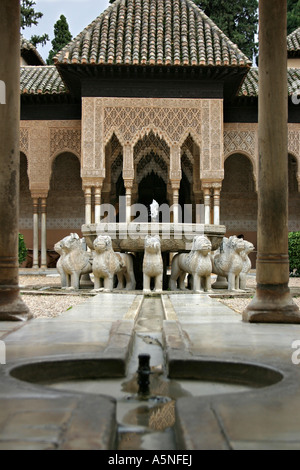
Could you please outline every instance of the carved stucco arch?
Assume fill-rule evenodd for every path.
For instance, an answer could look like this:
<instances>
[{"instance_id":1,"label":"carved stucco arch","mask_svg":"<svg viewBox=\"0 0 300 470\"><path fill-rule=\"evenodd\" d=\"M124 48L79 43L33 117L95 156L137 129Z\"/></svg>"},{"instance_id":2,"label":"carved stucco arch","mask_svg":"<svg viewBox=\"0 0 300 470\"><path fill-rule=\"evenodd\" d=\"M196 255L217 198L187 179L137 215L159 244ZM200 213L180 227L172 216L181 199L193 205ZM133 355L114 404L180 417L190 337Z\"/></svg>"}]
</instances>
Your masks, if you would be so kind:
<instances>
[{"instance_id":1,"label":"carved stucco arch","mask_svg":"<svg viewBox=\"0 0 300 470\"><path fill-rule=\"evenodd\" d=\"M29 160L27 155L24 151L20 149L20 158L22 153L22 156L23 154L26 160L26 167L28 180L29 184L29 189L31 186L30 174L29 169Z\"/></svg>"},{"instance_id":2,"label":"carved stucco arch","mask_svg":"<svg viewBox=\"0 0 300 470\"><path fill-rule=\"evenodd\" d=\"M48 192L50 188L50 184L53 172L53 166L56 159L60 156L66 153L72 154L73 155L78 159L80 164L81 164L81 156L77 154L77 152L66 147L65 149L59 150L51 155L49 162L49 171L48 188Z\"/></svg>"},{"instance_id":3,"label":"carved stucco arch","mask_svg":"<svg viewBox=\"0 0 300 470\"><path fill-rule=\"evenodd\" d=\"M132 145L133 150L134 148L138 142L144 138L145 136L149 136L151 132L157 137L165 141L169 148L171 149L172 145L172 142L167 133L162 130L161 129L154 126L148 126L140 129L134 134L132 138L132 142L128 142L128 144Z\"/></svg>"},{"instance_id":4,"label":"carved stucco arch","mask_svg":"<svg viewBox=\"0 0 300 470\"><path fill-rule=\"evenodd\" d=\"M149 126L137 141L135 137L135 143L133 147L134 166L135 180L139 184L143 177L147 176L149 173L146 166L142 173L138 175L137 172L137 168L139 163L145 156L153 151L166 165L166 175L164 175L156 162L153 162L152 165L156 170L157 175L161 177L166 184L168 184L170 176L170 160L171 156L170 151L170 146L168 142L165 138L163 133L156 128L150 127ZM145 145L135 154L135 148L139 142L143 141L147 136L148 138L152 132L157 142L152 142L152 143L145 141ZM168 149L164 150L163 145L159 145L160 142L163 142L167 145ZM140 135L139 131L136 136Z\"/></svg>"},{"instance_id":5,"label":"carved stucco arch","mask_svg":"<svg viewBox=\"0 0 300 470\"><path fill-rule=\"evenodd\" d=\"M109 129L109 132L104 138L103 144L104 148L108 145L113 137L114 134L116 138L117 138L121 146L124 147L125 143L123 136L118 127L113 127Z\"/></svg>"},{"instance_id":6,"label":"carved stucco arch","mask_svg":"<svg viewBox=\"0 0 300 470\"><path fill-rule=\"evenodd\" d=\"M224 165L225 163L225 162L230 156L235 155L242 155L248 158L252 165L252 173L255 185L256 193L258 190L258 181L257 166L255 157L249 153L248 153L243 150L241 150L237 149L237 150L232 151L225 155L224 158Z\"/></svg>"},{"instance_id":7,"label":"carved stucco arch","mask_svg":"<svg viewBox=\"0 0 300 470\"><path fill-rule=\"evenodd\" d=\"M29 130L26 128L24 128L20 127L20 152L23 152L27 157L27 154L29 150Z\"/></svg>"},{"instance_id":8,"label":"carved stucco arch","mask_svg":"<svg viewBox=\"0 0 300 470\"><path fill-rule=\"evenodd\" d=\"M151 162L151 168L149 171L149 165L145 166L142 171L138 174L136 176L136 182L139 184L142 180L145 177L150 174L153 169L155 170L156 169L155 173L163 180L166 185L168 184L169 180L168 168L166 166L166 173L164 173L158 163L154 161L155 162ZM164 163L166 162L163 159Z\"/></svg>"},{"instance_id":9,"label":"carved stucco arch","mask_svg":"<svg viewBox=\"0 0 300 470\"><path fill-rule=\"evenodd\" d=\"M112 183L116 183L118 179L122 174L123 170L123 157L122 152L116 150L114 153L114 158L112 158L111 167L111 181ZM116 167L116 168L112 169L113 163L114 165L121 154L122 159L121 160L121 164Z\"/></svg>"},{"instance_id":10,"label":"carved stucco arch","mask_svg":"<svg viewBox=\"0 0 300 470\"><path fill-rule=\"evenodd\" d=\"M188 137L191 136L194 142L198 147L200 153L201 145L201 136L198 135L193 128L187 128L185 132L179 142L180 147L184 147L183 146Z\"/></svg>"}]
</instances>

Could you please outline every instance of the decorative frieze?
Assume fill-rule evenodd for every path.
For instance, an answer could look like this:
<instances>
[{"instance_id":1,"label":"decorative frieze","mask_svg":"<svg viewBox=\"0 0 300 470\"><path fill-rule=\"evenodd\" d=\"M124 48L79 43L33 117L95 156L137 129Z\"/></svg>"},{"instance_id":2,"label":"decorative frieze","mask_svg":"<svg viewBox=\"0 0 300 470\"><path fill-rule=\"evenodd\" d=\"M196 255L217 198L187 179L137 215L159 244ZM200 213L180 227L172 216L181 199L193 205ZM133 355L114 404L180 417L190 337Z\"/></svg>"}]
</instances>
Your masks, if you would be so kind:
<instances>
[{"instance_id":1,"label":"decorative frieze","mask_svg":"<svg viewBox=\"0 0 300 470\"><path fill-rule=\"evenodd\" d=\"M26 154L27 157L27 155L29 147L29 133L27 128L22 128L21 126L20 131L20 151Z\"/></svg>"},{"instance_id":2,"label":"decorative frieze","mask_svg":"<svg viewBox=\"0 0 300 470\"><path fill-rule=\"evenodd\" d=\"M223 102L219 99L212 100L206 99L192 100L186 99L181 101L173 99L157 99L99 98L83 98L83 122L82 149L83 155L82 176L87 177L92 175L105 177L104 156L106 145L115 141L123 147L123 166L124 178L134 178L134 166L135 158L142 158L147 150L153 148L153 141L159 147L160 155L165 155L165 159L170 159L170 179L181 180L180 155L178 164L177 151L172 154L171 147L179 149L184 146L193 155L192 149L195 143L199 146L201 156L200 171L199 178L204 173L206 178L223 179ZM125 156L125 148L131 148L131 153Z\"/></svg>"},{"instance_id":3,"label":"decorative frieze","mask_svg":"<svg viewBox=\"0 0 300 470\"><path fill-rule=\"evenodd\" d=\"M80 159L81 151L81 129L59 128L50 128L50 158L59 154L65 151L69 151L75 153Z\"/></svg>"}]
</instances>

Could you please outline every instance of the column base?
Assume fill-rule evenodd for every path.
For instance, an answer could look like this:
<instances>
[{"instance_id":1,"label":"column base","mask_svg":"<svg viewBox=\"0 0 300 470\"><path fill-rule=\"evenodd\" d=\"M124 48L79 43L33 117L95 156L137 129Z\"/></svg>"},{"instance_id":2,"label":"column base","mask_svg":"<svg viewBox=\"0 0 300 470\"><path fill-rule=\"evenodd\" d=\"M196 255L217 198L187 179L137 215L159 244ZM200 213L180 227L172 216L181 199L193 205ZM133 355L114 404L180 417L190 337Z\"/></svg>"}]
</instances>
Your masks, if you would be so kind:
<instances>
[{"instance_id":1,"label":"column base","mask_svg":"<svg viewBox=\"0 0 300 470\"><path fill-rule=\"evenodd\" d=\"M33 316L29 309L23 301L19 294L19 288L2 286L0 289L0 321L25 321L30 320Z\"/></svg>"},{"instance_id":2,"label":"column base","mask_svg":"<svg viewBox=\"0 0 300 470\"><path fill-rule=\"evenodd\" d=\"M253 323L283 323L296 324L300 323L300 312L298 307L294 302L287 284L281 285L257 285L256 294L251 303L247 306L242 315L243 321Z\"/></svg>"},{"instance_id":3,"label":"column base","mask_svg":"<svg viewBox=\"0 0 300 470\"><path fill-rule=\"evenodd\" d=\"M213 283L212 288L215 289L228 289L228 283L226 278L221 276L217 276L217 278L215 282Z\"/></svg>"}]
</instances>

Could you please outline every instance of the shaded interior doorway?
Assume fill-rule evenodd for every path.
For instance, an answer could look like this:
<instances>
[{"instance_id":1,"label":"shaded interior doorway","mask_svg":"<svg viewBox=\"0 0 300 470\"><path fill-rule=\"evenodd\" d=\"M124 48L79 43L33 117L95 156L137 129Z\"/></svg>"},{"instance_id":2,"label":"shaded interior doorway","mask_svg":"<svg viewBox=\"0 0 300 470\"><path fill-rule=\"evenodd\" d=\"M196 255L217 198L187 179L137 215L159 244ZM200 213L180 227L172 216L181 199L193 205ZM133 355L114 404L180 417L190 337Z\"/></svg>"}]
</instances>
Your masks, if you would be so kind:
<instances>
[{"instance_id":1,"label":"shaded interior doorway","mask_svg":"<svg viewBox=\"0 0 300 470\"><path fill-rule=\"evenodd\" d=\"M191 186L189 181L187 177L183 171L182 173L182 178L180 183L179 198L179 204L181 208L182 218L182 222L185 223L192 223L192 210L191 203L192 205L191 194Z\"/></svg>"},{"instance_id":2,"label":"shaded interior doorway","mask_svg":"<svg viewBox=\"0 0 300 470\"><path fill-rule=\"evenodd\" d=\"M149 222L151 221L150 212L150 206L154 198L158 203L160 205L168 203L167 196L167 187L165 183L162 178L152 171L151 173L144 177L141 181L139 185L138 194L138 203L146 206L148 210L149 218Z\"/></svg>"}]
</instances>

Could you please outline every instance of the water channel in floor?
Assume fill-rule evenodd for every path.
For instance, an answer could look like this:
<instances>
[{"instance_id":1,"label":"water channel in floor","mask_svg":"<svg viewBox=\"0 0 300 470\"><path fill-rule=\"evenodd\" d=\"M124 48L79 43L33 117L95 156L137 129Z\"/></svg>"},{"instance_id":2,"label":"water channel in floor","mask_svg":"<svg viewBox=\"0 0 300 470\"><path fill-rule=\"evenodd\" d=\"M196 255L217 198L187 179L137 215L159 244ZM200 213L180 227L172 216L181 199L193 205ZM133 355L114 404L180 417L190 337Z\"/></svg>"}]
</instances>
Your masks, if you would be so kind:
<instances>
[{"instance_id":1,"label":"water channel in floor","mask_svg":"<svg viewBox=\"0 0 300 470\"><path fill-rule=\"evenodd\" d=\"M164 315L161 297L145 297L136 325L133 349L128 368L127 378L115 379L75 380L49 384L47 385L58 390L66 390L99 395L106 395L114 397L117 402L118 441L118 450L176 450L174 427L175 423L175 403L178 398L186 396L198 396L242 392L253 389L247 386L195 380L169 380L166 375L162 331L162 326ZM150 379L150 396L139 396L139 386L137 380L137 372L139 365L139 354L149 354L151 370Z\"/></svg>"}]
</instances>

